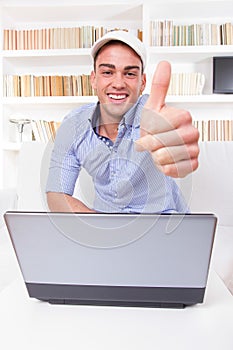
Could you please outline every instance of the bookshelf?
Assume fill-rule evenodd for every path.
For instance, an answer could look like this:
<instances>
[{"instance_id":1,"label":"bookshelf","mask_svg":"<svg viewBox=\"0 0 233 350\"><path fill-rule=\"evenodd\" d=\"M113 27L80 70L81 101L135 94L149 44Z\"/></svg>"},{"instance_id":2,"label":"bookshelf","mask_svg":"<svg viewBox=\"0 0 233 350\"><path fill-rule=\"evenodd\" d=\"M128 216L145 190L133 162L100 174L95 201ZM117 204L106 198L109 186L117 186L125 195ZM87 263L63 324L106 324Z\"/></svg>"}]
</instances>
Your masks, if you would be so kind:
<instances>
[{"instance_id":1,"label":"bookshelf","mask_svg":"<svg viewBox=\"0 0 233 350\"><path fill-rule=\"evenodd\" d=\"M232 111L233 101L232 95L218 94L212 94L213 77L212 62L214 56L233 56L233 2L226 0L219 1L209 0L204 1L194 0L186 2L182 1L160 1L156 6L152 6L150 0L144 9L143 22L148 24L143 28L143 39L148 48L149 56L149 61L147 77L148 82L147 87L150 87L150 73L159 61L165 59L171 62L173 74L185 73L186 75L196 72L203 74L205 78L205 83L201 94L193 95L177 96L176 94L167 96L167 102L176 107L188 109L192 114L195 124L199 128L202 140L224 140L222 134L228 134L231 133L231 141L233 138L232 131L233 109ZM225 35L222 41L217 41L211 40L211 25L217 29L220 38L220 32ZM188 41L188 28L194 30L201 29L201 35L195 37L195 41ZM212 128L214 124L218 128L218 132L216 137L209 136L210 123ZM162 31L156 32L154 23L162 23ZM177 41L177 28L183 40ZM226 28L231 28L230 33L225 34ZM226 133L226 130L230 124L230 131ZM193 34L189 34L191 39ZM203 134L207 131L207 135Z\"/></svg>"},{"instance_id":2,"label":"bookshelf","mask_svg":"<svg viewBox=\"0 0 233 350\"><path fill-rule=\"evenodd\" d=\"M39 37L43 36L42 29L62 29L63 44L65 35L65 29L81 28L82 33L84 28L103 28L107 30L115 28L126 28L136 34L138 30L143 33L143 40L147 47L149 60L147 67L147 88L145 92L149 92L150 80L157 63L161 60L166 59L171 61L173 73L183 73L199 72L205 75L205 83L202 95L186 96L167 96L167 102L177 107L189 109L194 119L199 120L225 119L229 120L233 119L232 107L233 103L232 95L212 95L212 56L233 55L233 45L166 46L151 46L150 22L156 20L172 20L176 24L181 26L195 23L220 23L233 22L233 2L228 0L218 1L206 1L193 0L189 2L168 0L117 1L99 2L97 5L95 1L67 1L65 5L63 1L43 0L39 3L24 0L18 1L0 1L1 21L1 48L5 46L4 39L6 29L14 31L15 35L26 36L31 43L32 34L28 33L33 30L40 32ZM6 187L15 186L17 177L17 156L20 145L16 128L9 120L11 117L59 122L72 109L82 104L97 101L96 96L53 96L5 97L3 80L0 85L1 109L0 133L1 139L1 146L0 161L2 165L0 176L0 187ZM92 67L92 63L90 55L90 42L86 45L71 45L66 48L60 44L56 46L43 45L33 48L28 45L20 46L15 50L7 44L6 49L1 51L1 58L0 71L2 78L6 75L30 75L43 76L60 75L64 76L90 74ZM25 141L29 141L32 135L30 125L25 125L23 137Z\"/></svg>"},{"instance_id":3,"label":"bookshelf","mask_svg":"<svg viewBox=\"0 0 233 350\"><path fill-rule=\"evenodd\" d=\"M1 54L1 76L20 76L28 75L33 76L68 76L89 75L92 68L92 61L90 55L90 49L93 39L89 38L94 29L109 30L115 28L126 28L136 33L138 29L142 30L142 5L128 2L117 2L111 3L111 1L98 4L94 2L69 1L65 2L48 0L48 1L33 2L23 1L3 1L1 8L2 17L1 30L1 47L5 47ZM0 177L0 187L15 186L17 178L17 157L20 146L16 125L9 122L10 118L23 118L35 120L37 123L41 120L48 123L52 121L60 122L68 112L82 104L97 101L96 96L40 96L18 97L6 96L3 81L1 85L2 116L0 126L1 136L1 161L3 165ZM31 141L32 129L31 125L24 125L23 141ZM37 45L32 44L32 37L35 38ZM76 35L76 42L71 39Z\"/></svg>"}]
</instances>

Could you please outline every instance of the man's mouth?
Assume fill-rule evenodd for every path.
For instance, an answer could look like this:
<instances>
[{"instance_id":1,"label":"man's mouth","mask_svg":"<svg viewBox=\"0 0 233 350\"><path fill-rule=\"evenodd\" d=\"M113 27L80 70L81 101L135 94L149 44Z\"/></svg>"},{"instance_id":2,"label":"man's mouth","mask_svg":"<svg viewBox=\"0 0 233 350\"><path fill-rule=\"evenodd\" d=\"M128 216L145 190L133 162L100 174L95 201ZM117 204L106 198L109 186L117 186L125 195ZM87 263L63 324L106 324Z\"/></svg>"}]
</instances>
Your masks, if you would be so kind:
<instances>
[{"instance_id":1,"label":"man's mouth","mask_svg":"<svg viewBox=\"0 0 233 350\"><path fill-rule=\"evenodd\" d=\"M108 94L108 96L110 99L120 101L125 99L129 96L126 94Z\"/></svg>"}]
</instances>

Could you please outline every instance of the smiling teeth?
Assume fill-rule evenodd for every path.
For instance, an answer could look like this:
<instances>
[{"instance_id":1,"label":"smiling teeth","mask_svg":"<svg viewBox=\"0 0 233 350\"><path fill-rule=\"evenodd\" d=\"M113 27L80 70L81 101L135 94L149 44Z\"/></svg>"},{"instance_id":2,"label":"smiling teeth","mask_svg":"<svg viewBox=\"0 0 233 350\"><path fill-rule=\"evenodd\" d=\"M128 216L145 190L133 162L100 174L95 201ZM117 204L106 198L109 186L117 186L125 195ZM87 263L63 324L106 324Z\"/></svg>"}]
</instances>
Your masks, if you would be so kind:
<instances>
[{"instance_id":1,"label":"smiling teeth","mask_svg":"<svg viewBox=\"0 0 233 350\"><path fill-rule=\"evenodd\" d=\"M126 98L126 95L115 95L109 94L109 97L113 99L122 99Z\"/></svg>"}]
</instances>

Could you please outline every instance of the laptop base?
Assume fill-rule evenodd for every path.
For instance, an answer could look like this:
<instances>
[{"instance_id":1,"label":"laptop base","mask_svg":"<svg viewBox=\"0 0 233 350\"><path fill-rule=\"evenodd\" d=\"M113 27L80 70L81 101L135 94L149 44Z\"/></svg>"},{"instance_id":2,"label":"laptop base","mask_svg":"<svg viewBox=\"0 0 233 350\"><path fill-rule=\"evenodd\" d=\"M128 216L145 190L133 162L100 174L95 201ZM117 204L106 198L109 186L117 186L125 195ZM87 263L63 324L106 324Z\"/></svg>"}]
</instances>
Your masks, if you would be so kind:
<instances>
[{"instance_id":1,"label":"laptop base","mask_svg":"<svg viewBox=\"0 0 233 350\"><path fill-rule=\"evenodd\" d=\"M164 303L148 302L144 302L116 301L105 301L94 300L90 301L84 300L48 300L47 302L51 304L60 305L72 305L99 306L103 306L124 307L133 307L154 308L166 308L183 309L187 306L190 306L180 303Z\"/></svg>"},{"instance_id":2,"label":"laptop base","mask_svg":"<svg viewBox=\"0 0 233 350\"><path fill-rule=\"evenodd\" d=\"M27 289L30 297L31 297L54 304L85 305L106 306L139 307L162 308L182 308L193 305L197 303L202 303L205 291L205 288L184 288L162 287L148 287L126 286L107 286L85 285L73 285L26 283Z\"/></svg>"}]
</instances>

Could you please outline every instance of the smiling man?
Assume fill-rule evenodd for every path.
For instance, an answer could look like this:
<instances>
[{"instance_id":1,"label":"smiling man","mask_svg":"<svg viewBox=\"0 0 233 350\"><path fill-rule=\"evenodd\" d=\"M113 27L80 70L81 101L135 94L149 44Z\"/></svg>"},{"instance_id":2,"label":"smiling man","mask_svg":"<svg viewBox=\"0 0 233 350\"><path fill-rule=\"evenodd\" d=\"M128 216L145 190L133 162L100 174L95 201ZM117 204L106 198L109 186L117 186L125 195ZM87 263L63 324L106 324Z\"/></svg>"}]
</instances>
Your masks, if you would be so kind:
<instances>
[{"instance_id":1,"label":"smiling man","mask_svg":"<svg viewBox=\"0 0 233 350\"><path fill-rule=\"evenodd\" d=\"M161 62L158 66L154 75L150 95L142 95L146 85L145 67L146 63L146 51L142 42L134 36L124 31L113 31L108 33L94 44L92 48L92 55L94 62L94 69L91 74L91 81L98 97L98 103L85 105L71 112L64 120L58 131L52 153L47 186L47 199L50 210L55 211L98 212L178 212L187 212L187 206L178 187L172 177L183 177L198 167L198 132L192 125L192 118L188 112L167 106L165 100L170 80L171 71L169 62ZM89 208L79 200L73 197L76 180L82 167L92 176L95 189L95 199L93 208Z\"/></svg>"},{"instance_id":2,"label":"smiling man","mask_svg":"<svg viewBox=\"0 0 233 350\"><path fill-rule=\"evenodd\" d=\"M92 84L97 93L100 102L101 116L102 121L108 124L111 120L119 123L121 121L122 117L136 102L140 94L145 89L146 79L145 75L143 72L143 66L138 54L120 41L111 41L107 43L94 54L95 59L94 70L91 75Z\"/></svg>"}]
</instances>

